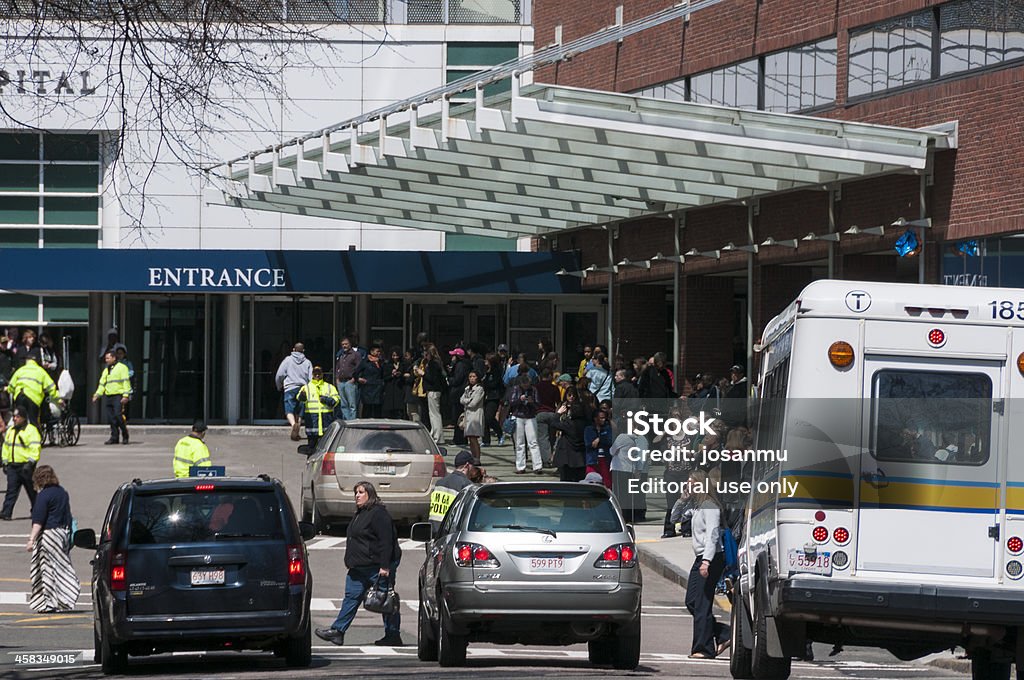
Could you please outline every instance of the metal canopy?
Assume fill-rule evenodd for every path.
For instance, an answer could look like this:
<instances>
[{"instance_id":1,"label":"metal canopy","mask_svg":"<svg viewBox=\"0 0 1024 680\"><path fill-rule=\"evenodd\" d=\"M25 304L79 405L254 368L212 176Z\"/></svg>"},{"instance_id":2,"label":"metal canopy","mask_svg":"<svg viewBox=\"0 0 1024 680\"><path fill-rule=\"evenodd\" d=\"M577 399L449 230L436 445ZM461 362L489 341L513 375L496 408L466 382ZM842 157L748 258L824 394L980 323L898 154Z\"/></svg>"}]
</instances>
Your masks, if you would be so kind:
<instances>
[{"instance_id":1,"label":"metal canopy","mask_svg":"<svg viewBox=\"0 0 1024 680\"><path fill-rule=\"evenodd\" d=\"M637 96L548 85L519 86L519 75L513 77L512 92L485 100L478 85L475 104L456 106L443 99L440 112L426 117L415 108L367 123L340 124L317 139L299 140L250 157L246 168L230 163L223 187L208 193L207 201L248 208L458 233L511 238L554 233L698 207L743 202L786 191L823 187L866 177L925 170L930 150L955 147L955 125L919 130L652 99Z\"/></svg>"}]
</instances>

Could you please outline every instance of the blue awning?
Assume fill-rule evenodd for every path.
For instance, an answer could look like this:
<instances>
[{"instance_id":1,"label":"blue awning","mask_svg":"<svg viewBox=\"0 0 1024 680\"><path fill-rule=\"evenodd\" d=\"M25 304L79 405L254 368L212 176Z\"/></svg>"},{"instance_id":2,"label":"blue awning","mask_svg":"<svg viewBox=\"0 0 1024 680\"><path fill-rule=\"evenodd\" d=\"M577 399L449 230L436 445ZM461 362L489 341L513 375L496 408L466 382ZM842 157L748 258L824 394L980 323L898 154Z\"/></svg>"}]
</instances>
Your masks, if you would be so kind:
<instances>
[{"instance_id":1,"label":"blue awning","mask_svg":"<svg viewBox=\"0 0 1024 680\"><path fill-rule=\"evenodd\" d=\"M555 275L561 269L579 269L579 260L576 252L499 252L309 251L78 249L0 249L0 289L23 292L60 292L361 293L525 294L530 295L572 294L580 292L580 279Z\"/></svg>"}]
</instances>

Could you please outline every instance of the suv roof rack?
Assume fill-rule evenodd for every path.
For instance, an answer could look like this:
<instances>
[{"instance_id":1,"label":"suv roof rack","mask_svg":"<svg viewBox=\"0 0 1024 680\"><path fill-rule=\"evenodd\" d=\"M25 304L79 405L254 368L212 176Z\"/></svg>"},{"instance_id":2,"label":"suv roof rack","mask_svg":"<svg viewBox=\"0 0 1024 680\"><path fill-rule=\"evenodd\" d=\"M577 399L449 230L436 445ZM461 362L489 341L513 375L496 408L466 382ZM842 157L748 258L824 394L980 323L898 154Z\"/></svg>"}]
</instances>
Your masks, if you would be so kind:
<instances>
[{"instance_id":1,"label":"suv roof rack","mask_svg":"<svg viewBox=\"0 0 1024 680\"><path fill-rule=\"evenodd\" d=\"M271 480L270 476L266 473L258 473L257 478L267 482L270 482Z\"/></svg>"},{"instance_id":2,"label":"suv roof rack","mask_svg":"<svg viewBox=\"0 0 1024 680\"><path fill-rule=\"evenodd\" d=\"M138 486L142 485L142 480L139 478L134 478L131 483L134 486Z\"/></svg>"}]
</instances>

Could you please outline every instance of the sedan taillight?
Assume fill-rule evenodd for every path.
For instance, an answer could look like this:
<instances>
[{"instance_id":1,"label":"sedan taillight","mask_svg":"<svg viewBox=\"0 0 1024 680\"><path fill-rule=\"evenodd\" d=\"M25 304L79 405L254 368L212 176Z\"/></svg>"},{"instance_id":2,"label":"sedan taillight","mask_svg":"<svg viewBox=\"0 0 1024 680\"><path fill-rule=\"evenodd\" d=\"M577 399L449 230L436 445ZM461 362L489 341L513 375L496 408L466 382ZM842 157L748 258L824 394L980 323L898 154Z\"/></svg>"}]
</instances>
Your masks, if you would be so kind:
<instances>
[{"instance_id":1,"label":"sedan taillight","mask_svg":"<svg viewBox=\"0 0 1024 680\"><path fill-rule=\"evenodd\" d=\"M496 557L485 547L479 544L467 543L458 543L455 548L455 560L457 565L461 567L486 568L499 568L500 564Z\"/></svg>"},{"instance_id":2,"label":"sedan taillight","mask_svg":"<svg viewBox=\"0 0 1024 680\"><path fill-rule=\"evenodd\" d=\"M600 558L595 562L594 566L598 568L629 568L634 567L637 563L637 558L635 546L633 544L626 543L610 546L604 550Z\"/></svg>"}]
</instances>

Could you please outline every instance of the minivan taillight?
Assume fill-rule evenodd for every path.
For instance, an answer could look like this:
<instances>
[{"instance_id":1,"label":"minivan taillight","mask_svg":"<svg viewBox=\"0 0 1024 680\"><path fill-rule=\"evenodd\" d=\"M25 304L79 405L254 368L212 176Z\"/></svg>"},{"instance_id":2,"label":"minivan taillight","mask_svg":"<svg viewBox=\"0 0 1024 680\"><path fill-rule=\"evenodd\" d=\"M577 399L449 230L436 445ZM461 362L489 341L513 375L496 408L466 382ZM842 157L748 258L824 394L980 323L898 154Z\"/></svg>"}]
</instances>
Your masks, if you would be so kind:
<instances>
[{"instance_id":1,"label":"minivan taillight","mask_svg":"<svg viewBox=\"0 0 1024 680\"><path fill-rule=\"evenodd\" d=\"M110 579L110 586L112 591L124 591L126 587L125 553L121 551L112 554L111 558Z\"/></svg>"},{"instance_id":2,"label":"minivan taillight","mask_svg":"<svg viewBox=\"0 0 1024 680\"><path fill-rule=\"evenodd\" d=\"M335 475L335 456L334 452L326 452L322 458L320 473L325 476L331 476Z\"/></svg>"},{"instance_id":3,"label":"minivan taillight","mask_svg":"<svg viewBox=\"0 0 1024 680\"><path fill-rule=\"evenodd\" d=\"M433 457L433 463L432 478L440 478L446 476L446 468L443 457L441 455L435 454Z\"/></svg>"},{"instance_id":4,"label":"minivan taillight","mask_svg":"<svg viewBox=\"0 0 1024 680\"><path fill-rule=\"evenodd\" d=\"M303 585L305 582L305 560L303 552L303 546L299 545L287 545L288 567L288 581L289 585Z\"/></svg>"},{"instance_id":5,"label":"minivan taillight","mask_svg":"<svg viewBox=\"0 0 1024 680\"><path fill-rule=\"evenodd\" d=\"M492 553L485 547L479 544L467 543L458 543L455 548L455 556L456 564L461 567L488 568L496 568L500 567L500 563Z\"/></svg>"},{"instance_id":6,"label":"minivan taillight","mask_svg":"<svg viewBox=\"0 0 1024 680\"><path fill-rule=\"evenodd\" d=\"M637 562L636 548L633 544L625 543L611 546L605 549L599 559L595 562L594 566L598 568L630 568L635 566Z\"/></svg>"}]
</instances>

